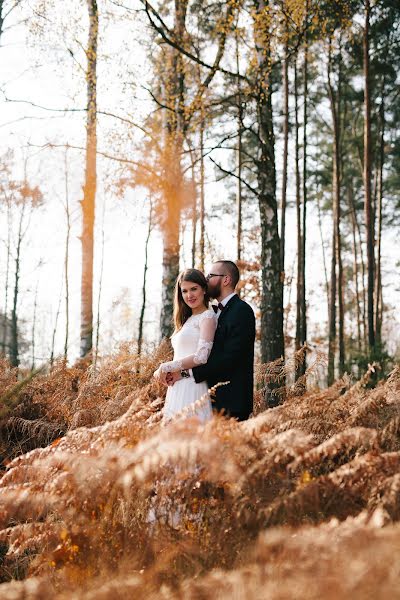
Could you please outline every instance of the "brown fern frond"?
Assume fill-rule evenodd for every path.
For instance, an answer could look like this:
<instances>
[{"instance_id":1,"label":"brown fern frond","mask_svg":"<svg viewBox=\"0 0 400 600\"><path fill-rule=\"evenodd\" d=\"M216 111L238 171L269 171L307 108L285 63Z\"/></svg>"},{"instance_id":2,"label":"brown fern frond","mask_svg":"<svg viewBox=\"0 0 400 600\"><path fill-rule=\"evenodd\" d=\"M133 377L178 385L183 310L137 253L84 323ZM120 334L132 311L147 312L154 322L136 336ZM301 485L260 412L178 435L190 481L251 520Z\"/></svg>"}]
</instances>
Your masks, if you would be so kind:
<instances>
[{"instance_id":1,"label":"brown fern frond","mask_svg":"<svg viewBox=\"0 0 400 600\"><path fill-rule=\"evenodd\" d=\"M360 454L379 449L378 438L378 434L375 430L364 428L349 428L333 436L326 441L308 451L294 460L288 467L290 473L299 473L311 469L314 474L324 474L336 469L340 465L353 459L356 454Z\"/></svg>"}]
</instances>

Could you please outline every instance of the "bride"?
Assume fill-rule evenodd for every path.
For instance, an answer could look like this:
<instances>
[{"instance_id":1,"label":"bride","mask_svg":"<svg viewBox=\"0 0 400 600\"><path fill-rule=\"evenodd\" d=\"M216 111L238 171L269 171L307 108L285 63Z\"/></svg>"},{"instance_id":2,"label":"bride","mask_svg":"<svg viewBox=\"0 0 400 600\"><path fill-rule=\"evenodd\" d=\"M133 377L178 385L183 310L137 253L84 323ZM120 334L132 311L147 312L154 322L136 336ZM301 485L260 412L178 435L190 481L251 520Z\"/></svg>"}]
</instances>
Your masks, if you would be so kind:
<instances>
[{"instance_id":1,"label":"bride","mask_svg":"<svg viewBox=\"0 0 400 600\"><path fill-rule=\"evenodd\" d=\"M174 298L174 318L175 330L171 338L172 345L174 350L174 360L161 364L154 374L159 381L166 384L169 372L181 371L183 378L175 382L173 386L169 386L163 411L163 420L168 421L183 410L187 415L196 415L202 422L212 419L212 410L206 382L196 383L188 369L206 363L212 348L217 322L217 317L214 311L209 308L209 297L206 278L202 272L196 269L187 269L180 274L176 282ZM203 402L196 402L201 398Z\"/></svg>"}]
</instances>

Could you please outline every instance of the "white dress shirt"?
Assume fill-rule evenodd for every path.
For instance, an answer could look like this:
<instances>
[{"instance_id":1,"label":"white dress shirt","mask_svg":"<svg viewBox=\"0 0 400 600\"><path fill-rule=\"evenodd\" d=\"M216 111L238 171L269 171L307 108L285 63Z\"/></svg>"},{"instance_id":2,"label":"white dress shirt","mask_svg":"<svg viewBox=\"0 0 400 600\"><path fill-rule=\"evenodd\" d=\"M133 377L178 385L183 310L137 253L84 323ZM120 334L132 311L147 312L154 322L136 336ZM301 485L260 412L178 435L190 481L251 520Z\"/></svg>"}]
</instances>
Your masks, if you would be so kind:
<instances>
[{"instance_id":1,"label":"white dress shirt","mask_svg":"<svg viewBox=\"0 0 400 600\"><path fill-rule=\"evenodd\" d=\"M222 300L221 301L220 303L225 307L232 297L236 295L236 292L233 292ZM219 308L216 314L218 319L221 313L221 311Z\"/></svg>"}]
</instances>

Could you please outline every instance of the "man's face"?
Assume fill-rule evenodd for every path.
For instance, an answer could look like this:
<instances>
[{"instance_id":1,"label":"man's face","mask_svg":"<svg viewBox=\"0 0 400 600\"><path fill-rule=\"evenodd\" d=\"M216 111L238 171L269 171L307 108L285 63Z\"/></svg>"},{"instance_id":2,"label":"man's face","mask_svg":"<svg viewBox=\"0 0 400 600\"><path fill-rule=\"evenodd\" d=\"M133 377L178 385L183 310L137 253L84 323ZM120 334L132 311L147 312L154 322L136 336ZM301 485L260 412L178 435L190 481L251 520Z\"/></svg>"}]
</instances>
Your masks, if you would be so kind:
<instances>
[{"instance_id":1,"label":"man's face","mask_svg":"<svg viewBox=\"0 0 400 600\"><path fill-rule=\"evenodd\" d=\"M219 263L214 263L210 268L207 277L208 285L208 289L209 295L213 298L217 298L221 296L222 287L222 283L226 274L224 271L224 265Z\"/></svg>"}]
</instances>

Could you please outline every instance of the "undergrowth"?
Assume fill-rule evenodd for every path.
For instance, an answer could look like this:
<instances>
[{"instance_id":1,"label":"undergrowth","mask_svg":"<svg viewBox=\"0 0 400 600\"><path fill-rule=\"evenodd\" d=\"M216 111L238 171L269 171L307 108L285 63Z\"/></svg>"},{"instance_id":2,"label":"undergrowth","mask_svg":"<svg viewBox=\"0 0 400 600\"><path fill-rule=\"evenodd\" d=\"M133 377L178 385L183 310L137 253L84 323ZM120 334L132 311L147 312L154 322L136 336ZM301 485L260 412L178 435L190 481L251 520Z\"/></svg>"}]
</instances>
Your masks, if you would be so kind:
<instances>
[{"instance_id":1,"label":"undergrowth","mask_svg":"<svg viewBox=\"0 0 400 600\"><path fill-rule=\"evenodd\" d=\"M291 383L299 355L288 362L259 366L254 416L242 424L219 416L203 426L192 418L178 418L166 427L160 422L165 390L150 377L155 367L168 354L165 347L152 356L139 359L126 348L117 355L101 362L96 369L82 362L71 368L59 361L49 373L41 373L16 389L15 373L3 362L0 369L1 396L13 399L2 412L0 426L4 471L0 484L0 597L7 599L75 598L80 599L179 598L380 598L397 597L400 579L397 557L400 546L400 368L396 367L385 381L370 389L373 365L357 383L346 376L323 391L316 384L323 357L316 357L301 381ZM264 388L273 382L282 405L265 411Z\"/></svg>"}]
</instances>

